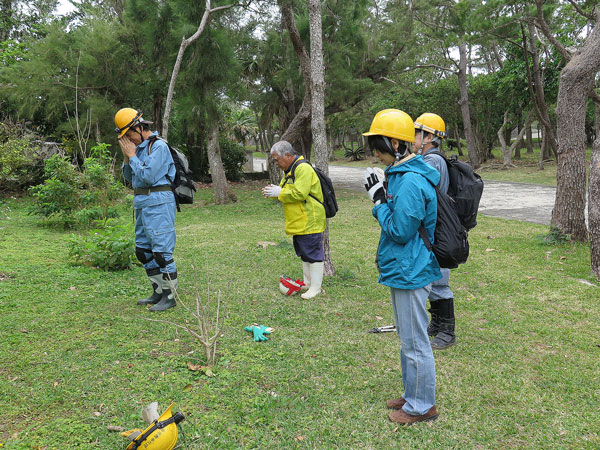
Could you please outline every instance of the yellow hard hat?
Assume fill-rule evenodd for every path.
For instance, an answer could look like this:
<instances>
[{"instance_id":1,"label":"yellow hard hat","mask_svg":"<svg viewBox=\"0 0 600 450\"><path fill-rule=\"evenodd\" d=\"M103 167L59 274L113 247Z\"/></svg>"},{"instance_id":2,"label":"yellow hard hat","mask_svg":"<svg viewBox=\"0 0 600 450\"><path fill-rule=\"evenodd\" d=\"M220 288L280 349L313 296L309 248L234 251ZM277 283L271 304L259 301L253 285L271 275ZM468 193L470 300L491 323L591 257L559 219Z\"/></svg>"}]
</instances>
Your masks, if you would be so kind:
<instances>
[{"instance_id":1,"label":"yellow hard hat","mask_svg":"<svg viewBox=\"0 0 600 450\"><path fill-rule=\"evenodd\" d=\"M115 130L118 135L118 138L121 138L130 128L135 126L139 124L150 124L153 122L142 119L142 112L131 108L121 108L115 115L114 121L116 126Z\"/></svg>"},{"instance_id":2,"label":"yellow hard hat","mask_svg":"<svg viewBox=\"0 0 600 450\"><path fill-rule=\"evenodd\" d=\"M171 410L173 406L172 403L161 416L151 424L137 437L129 445L125 450L172 450L176 445L178 437L178 431L177 424L185 419L182 413L178 412L173 416Z\"/></svg>"},{"instance_id":3,"label":"yellow hard hat","mask_svg":"<svg viewBox=\"0 0 600 450\"><path fill-rule=\"evenodd\" d=\"M442 118L438 115L433 113L424 113L416 119L414 124L414 128L428 132L442 139L446 138L446 128L445 123Z\"/></svg>"},{"instance_id":4,"label":"yellow hard hat","mask_svg":"<svg viewBox=\"0 0 600 450\"><path fill-rule=\"evenodd\" d=\"M414 142L414 126L412 118L406 113L397 109L385 109L376 114L371 124L369 131L363 134L363 136L368 136L379 135L407 142Z\"/></svg>"}]
</instances>

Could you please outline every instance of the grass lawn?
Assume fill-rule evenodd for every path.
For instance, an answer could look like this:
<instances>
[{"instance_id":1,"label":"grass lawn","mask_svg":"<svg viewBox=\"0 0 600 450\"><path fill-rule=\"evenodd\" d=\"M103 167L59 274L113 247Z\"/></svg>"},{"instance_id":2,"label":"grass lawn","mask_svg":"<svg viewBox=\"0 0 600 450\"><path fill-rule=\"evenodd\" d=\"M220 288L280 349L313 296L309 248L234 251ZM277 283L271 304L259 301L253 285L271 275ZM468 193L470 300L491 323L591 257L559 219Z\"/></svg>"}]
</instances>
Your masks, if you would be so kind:
<instances>
[{"instance_id":1,"label":"grass lawn","mask_svg":"<svg viewBox=\"0 0 600 450\"><path fill-rule=\"evenodd\" d=\"M393 324L388 289L378 284L374 259L379 233L367 195L339 193L340 213L330 221L331 255L338 274L323 281L326 294L309 301L281 295L278 289L279 274L301 277L301 264L283 230L282 208L275 201L262 199L257 182L236 186L238 204L213 206L211 189L200 190L195 205L185 207L177 217L178 246L175 253L182 296L190 299L194 289L192 264L196 265L200 292L222 290L226 294L224 327L214 378L187 369L187 363L203 363L202 351L189 335L146 317L178 321L188 317L181 306L155 315L134 303L150 291L143 269L111 273L71 264L67 255L68 232L40 226L34 217L26 215L27 198L0 201L0 410L0 449L124 449L128 441L106 427L145 428L139 410L152 401L159 401L161 412L173 401L186 416L182 449L466 449L546 448L583 449L600 448L600 332L599 287L590 284L589 246L577 244L543 245L536 237L547 232L545 226L480 216L478 226L470 233L471 253L468 263L452 271L451 285L455 293L458 345L436 354L438 421L401 428L388 421L385 401L402 393L398 336L392 333L367 334L369 328ZM255 343L243 327L255 322L276 328L268 342ZM257 241L271 241L277 244L263 249ZM131 220L131 211L124 212L122 221Z\"/></svg>"}]
</instances>

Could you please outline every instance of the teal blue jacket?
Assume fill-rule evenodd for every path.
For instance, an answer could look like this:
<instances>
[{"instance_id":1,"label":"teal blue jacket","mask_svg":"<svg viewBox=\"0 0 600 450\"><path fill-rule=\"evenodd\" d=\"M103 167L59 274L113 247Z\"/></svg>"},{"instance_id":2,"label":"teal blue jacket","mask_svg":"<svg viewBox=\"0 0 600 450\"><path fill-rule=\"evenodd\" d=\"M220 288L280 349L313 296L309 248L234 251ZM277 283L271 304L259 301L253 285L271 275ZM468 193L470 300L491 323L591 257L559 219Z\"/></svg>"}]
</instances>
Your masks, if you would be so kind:
<instances>
[{"instance_id":1,"label":"teal blue jacket","mask_svg":"<svg viewBox=\"0 0 600 450\"><path fill-rule=\"evenodd\" d=\"M379 283L394 288L411 290L421 288L442 277L439 265L433 253L428 250L418 232L419 225L423 222L430 240L433 244L437 212L437 199L434 186L438 184L440 177L439 172L424 161L423 156L412 156L408 160L388 166L385 171L388 184L387 189L387 202L374 206L372 211L381 228L381 233L377 256L379 272Z\"/></svg>"}]
</instances>

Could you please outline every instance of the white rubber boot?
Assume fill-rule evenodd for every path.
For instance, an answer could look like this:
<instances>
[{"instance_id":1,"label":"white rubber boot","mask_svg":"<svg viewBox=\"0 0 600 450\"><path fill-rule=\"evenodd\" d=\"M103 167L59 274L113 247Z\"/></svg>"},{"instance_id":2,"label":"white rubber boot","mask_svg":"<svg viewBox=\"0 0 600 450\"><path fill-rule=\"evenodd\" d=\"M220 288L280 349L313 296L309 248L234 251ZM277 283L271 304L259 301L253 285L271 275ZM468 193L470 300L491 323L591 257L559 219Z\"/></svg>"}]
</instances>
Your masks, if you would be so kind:
<instances>
[{"instance_id":1,"label":"white rubber boot","mask_svg":"<svg viewBox=\"0 0 600 450\"><path fill-rule=\"evenodd\" d=\"M310 263L302 261L303 269L303 281L305 284L305 286L301 288L303 289L301 290L306 291L310 288L311 283L310 268Z\"/></svg>"},{"instance_id":2,"label":"white rubber boot","mask_svg":"<svg viewBox=\"0 0 600 450\"><path fill-rule=\"evenodd\" d=\"M310 263L310 276L311 284L309 290L300 296L304 299L310 299L321 293L321 287L323 278L323 274L324 262L316 262L314 263Z\"/></svg>"}]
</instances>

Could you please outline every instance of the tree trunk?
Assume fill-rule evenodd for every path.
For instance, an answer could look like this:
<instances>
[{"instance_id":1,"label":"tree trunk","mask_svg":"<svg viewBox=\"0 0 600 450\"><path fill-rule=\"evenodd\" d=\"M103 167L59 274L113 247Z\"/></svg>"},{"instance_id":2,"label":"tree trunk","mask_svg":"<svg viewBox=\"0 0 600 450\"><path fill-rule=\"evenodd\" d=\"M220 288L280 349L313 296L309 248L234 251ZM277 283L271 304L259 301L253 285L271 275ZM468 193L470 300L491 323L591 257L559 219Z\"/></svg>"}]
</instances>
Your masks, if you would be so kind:
<instances>
[{"instance_id":1,"label":"tree trunk","mask_svg":"<svg viewBox=\"0 0 600 450\"><path fill-rule=\"evenodd\" d=\"M280 0L278 2L281 10L283 23L288 31L296 54L298 58L304 82L304 89L305 89L303 101L300 109L281 137L281 140L285 140L294 145L301 139L310 121L311 115L311 102L310 61L293 18L293 12L291 3Z\"/></svg>"},{"instance_id":2,"label":"tree trunk","mask_svg":"<svg viewBox=\"0 0 600 450\"><path fill-rule=\"evenodd\" d=\"M527 141L526 143L527 149L527 153L530 154L534 153L533 141L533 137L531 125L530 125L526 127L526 137Z\"/></svg>"},{"instance_id":3,"label":"tree trunk","mask_svg":"<svg viewBox=\"0 0 600 450\"><path fill-rule=\"evenodd\" d=\"M164 96L159 94L153 98L153 107L152 118L154 122L154 128L152 129L158 130L162 130L162 119L161 115L163 104ZM167 138L163 136L164 140Z\"/></svg>"},{"instance_id":4,"label":"tree trunk","mask_svg":"<svg viewBox=\"0 0 600 450\"><path fill-rule=\"evenodd\" d=\"M465 134L470 162L474 169L478 169L480 165L475 141L472 129L468 96L466 71L467 69L467 49L465 41L459 44L459 51L460 57L459 64L458 77L460 96L459 104L460 104L464 127Z\"/></svg>"},{"instance_id":5,"label":"tree trunk","mask_svg":"<svg viewBox=\"0 0 600 450\"><path fill-rule=\"evenodd\" d=\"M570 60L561 71L556 110L558 137L557 193L551 221L563 234L571 234L576 241L587 241L588 237L584 214L585 206L586 173L585 166L585 122L587 99L594 85L594 79L600 67L600 30L597 25L591 31L580 50L572 56Z\"/></svg>"},{"instance_id":6,"label":"tree trunk","mask_svg":"<svg viewBox=\"0 0 600 450\"><path fill-rule=\"evenodd\" d=\"M518 116L518 123L517 130L520 134L521 129L523 132L523 136L526 131L525 126L526 124L523 123L523 118L522 111L519 111ZM519 140L514 150L514 159L518 159L517 160L521 159L521 149L523 145L523 139Z\"/></svg>"},{"instance_id":7,"label":"tree trunk","mask_svg":"<svg viewBox=\"0 0 600 450\"><path fill-rule=\"evenodd\" d=\"M595 109L595 123L596 137L593 145L590 166L589 192L588 201L588 221L590 233L591 268L594 275L600 280L600 105L596 102Z\"/></svg>"},{"instance_id":8,"label":"tree trunk","mask_svg":"<svg viewBox=\"0 0 600 450\"><path fill-rule=\"evenodd\" d=\"M529 49L532 58L533 86L535 90L534 100L538 114L538 118L542 123L544 130L544 135L546 139L546 143L549 147L545 148L547 153L551 149L556 156L557 151L556 149L557 145L553 125L548 112L547 104L545 100L544 85L536 46L535 29L533 23L528 23L529 33ZM530 94L534 94L533 93L530 85ZM526 63L528 67L528 57ZM546 156L543 151L542 152L543 156Z\"/></svg>"},{"instance_id":9,"label":"tree trunk","mask_svg":"<svg viewBox=\"0 0 600 450\"><path fill-rule=\"evenodd\" d=\"M232 7L233 5L222 6L211 9L211 0L205 0L205 9L199 26L195 33L187 39L183 37L173 69L168 91L164 114L162 119L163 125L161 136L166 140L168 137L169 122L175 86L179 73L184 53L188 46L200 36L208 23L211 13Z\"/></svg>"},{"instance_id":10,"label":"tree trunk","mask_svg":"<svg viewBox=\"0 0 600 450\"><path fill-rule=\"evenodd\" d=\"M512 159L512 153L509 153L508 150L505 137L505 129L508 123L508 117L509 111L507 110L504 114L503 118L503 122L497 133L498 138L500 145L503 158L503 164L504 168L509 168L512 164L511 157Z\"/></svg>"},{"instance_id":11,"label":"tree trunk","mask_svg":"<svg viewBox=\"0 0 600 450\"><path fill-rule=\"evenodd\" d=\"M207 153L215 197L215 203L220 204L224 204L237 201L236 196L229 190L224 169L222 164L221 153L219 144L218 125L218 121L214 119L209 120L209 127L208 146Z\"/></svg>"},{"instance_id":12,"label":"tree trunk","mask_svg":"<svg viewBox=\"0 0 600 450\"><path fill-rule=\"evenodd\" d=\"M312 140L314 147L314 159L315 165L325 173L328 174L328 154L324 111L325 95L325 88L323 59L322 36L321 0L308 0L310 35L310 55L312 102L311 108L312 110L311 127L312 131ZM328 226L329 224L327 220L327 226L323 236L324 260L324 276L335 275L335 268L330 257L329 233Z\"/></svg>"}]
</instances>

